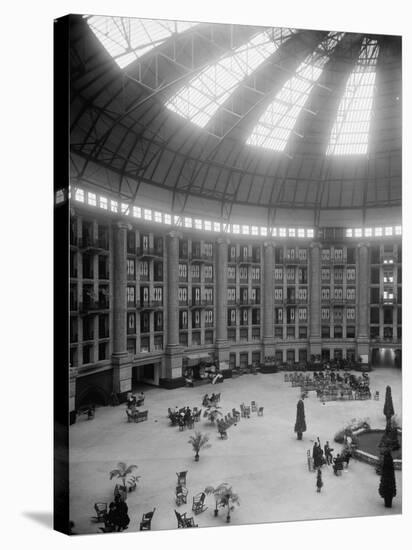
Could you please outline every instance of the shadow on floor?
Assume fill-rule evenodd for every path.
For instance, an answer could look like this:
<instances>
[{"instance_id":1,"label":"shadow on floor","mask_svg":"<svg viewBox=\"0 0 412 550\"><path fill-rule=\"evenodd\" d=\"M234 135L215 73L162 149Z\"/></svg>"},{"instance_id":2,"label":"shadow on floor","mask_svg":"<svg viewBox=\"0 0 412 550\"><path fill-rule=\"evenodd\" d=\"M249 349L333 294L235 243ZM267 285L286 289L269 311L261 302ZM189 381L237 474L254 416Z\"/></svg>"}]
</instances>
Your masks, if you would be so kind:
<instances>
[{"instance_id":1,"label":"shadow on floor","mask_svg":"<svg viewBox=\"0 0 412 550\"><path fill-rule=\"evenodd\" d=\"M39 512L29 511L24 511L22 515L45 527L49 529L53 529L53 513L50 511Z\"/></svg>"}]
</instances>

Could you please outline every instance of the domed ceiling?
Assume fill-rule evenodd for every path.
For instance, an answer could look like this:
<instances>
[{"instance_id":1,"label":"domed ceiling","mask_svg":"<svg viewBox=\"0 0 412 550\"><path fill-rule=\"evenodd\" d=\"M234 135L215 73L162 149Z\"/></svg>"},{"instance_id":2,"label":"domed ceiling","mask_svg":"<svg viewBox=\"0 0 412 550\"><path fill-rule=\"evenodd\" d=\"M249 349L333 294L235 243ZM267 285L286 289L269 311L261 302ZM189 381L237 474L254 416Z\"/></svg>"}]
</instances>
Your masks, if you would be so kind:
<instances>
[{"instance_id":1,"label":"domed ceiling","mask_svg":"<svg viewBox=\"0 0 412 550\"><path fill-rule=\"evenodd\" d=\"M390 220L400 221L401 191L401 37L330 31L312 31L289 28L261 27L90 16L72 16L70 44L71 87L71 182L104 191L126 202L157 206L175 213L207 213L211 217L234 220L258 220L269 224L295 216L302 224L329 225L372 222L384 215Z\"/></svg>"}]
</instances>

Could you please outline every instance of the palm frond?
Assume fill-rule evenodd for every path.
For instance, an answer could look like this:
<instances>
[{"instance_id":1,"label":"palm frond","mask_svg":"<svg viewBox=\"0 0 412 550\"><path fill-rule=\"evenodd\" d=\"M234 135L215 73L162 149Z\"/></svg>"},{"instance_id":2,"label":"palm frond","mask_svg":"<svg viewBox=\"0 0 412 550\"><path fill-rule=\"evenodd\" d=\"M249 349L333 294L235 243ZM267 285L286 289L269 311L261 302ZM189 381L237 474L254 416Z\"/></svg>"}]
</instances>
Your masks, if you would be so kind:
<instances>
[{"instance_id":1,"label":"palm frond","mask_svg":"<svg viewBox=\"0 0 412 550\"><path fill-rule=\"evenodd\" d=\"M124 476L126 476L130 474L135 469L137 469L137 466L135 465L130 465L130 466L126 468L124 472Z\"/></svg>"}]
</instances>

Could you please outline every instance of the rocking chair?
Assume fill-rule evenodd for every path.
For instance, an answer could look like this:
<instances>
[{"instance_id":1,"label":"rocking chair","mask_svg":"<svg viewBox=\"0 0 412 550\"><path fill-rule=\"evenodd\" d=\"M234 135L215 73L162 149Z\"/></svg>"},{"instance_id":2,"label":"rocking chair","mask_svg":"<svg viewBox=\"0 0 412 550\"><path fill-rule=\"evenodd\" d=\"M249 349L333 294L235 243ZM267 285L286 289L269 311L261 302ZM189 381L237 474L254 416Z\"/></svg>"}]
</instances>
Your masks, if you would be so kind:
<instances>
[{"instance_id":1,"label":"rocking chair","mask_svg":"<svg viewBox=\"0 0 412 550\"><path fill-rule=\"evenodd\" d=\"M146 513L143 514L142 519L140 523L140 531L147 530L151 530L151 522L156 508L154 508L153 511Z\"/></svg>"},{"instance_id":2,"label":"rocking chair","mask_svg":"<svg viewBox=\"0 0 412 550\"><path fill-rule=\"evenodd\" d=\"M204 492L201 492L193 497L192 511L194 511L195 515L202 512L208 508L206 507L205 507L204 503L206 496Z\"/></svg>"},{"instance_id":3,"label":"rocking chair","mask_svg":"<svg viewBox=\"0 0 412 550\"><path fill-rule=\"evenodd\" d=\"M105 522L107 515L107 503L103 502L98 502L94 504L94 508L96 512L96 516L93 519L100 523L101 522Z\"/></svg>"},{"instance_id":4,"label":"rocking chair","mask_svg":"<svg viewBox=\"0 0 412 550\"><path fill-rule=\"evenodd\" d=\"M187 503L187 496L188 492L187 488L179 484L176 488L176 505L179 506Z\"/></svg>"},{"instance_id":5,"label":"rocking chair","mask_svg":"<svg viewBox=\"0 0 412 550\"><path fill-rule=\"evenodd\" d=\"M177 484L179 485L186 486L186 479L187 471L181 471L183 472L176 473L177 477Z\"/></svg>"},{"instance_id":6,"label":"rocking chair","mask_svg":"<svg viewBox=\"0 0 412 550\"><path fill-rule=\"evenodd\" d=\"M178 528L183 528L198 527L198 525L194 523L194 518L192 517L187 517L186 514L188 513L179 514L175 509L175 513L177 520L178 524Z\"/></svg>"}]
</instances>

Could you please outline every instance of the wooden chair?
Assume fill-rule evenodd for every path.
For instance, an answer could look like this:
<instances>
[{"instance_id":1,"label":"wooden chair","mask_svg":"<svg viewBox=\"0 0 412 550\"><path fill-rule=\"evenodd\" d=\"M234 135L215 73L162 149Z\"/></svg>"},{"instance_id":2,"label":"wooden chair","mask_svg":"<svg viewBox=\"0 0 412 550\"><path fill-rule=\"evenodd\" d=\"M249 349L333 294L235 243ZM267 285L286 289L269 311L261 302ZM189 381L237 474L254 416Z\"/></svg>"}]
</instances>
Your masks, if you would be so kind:
<instances>
[{"instance_id":1,"label":"wooden chair","mask_svg":"<svg viewBox=\"0 0 412 550\"><path fill-rule=\"evenodd\" d=\"M142 519L140 523L140 531L147 530L151 530L151 522L156 508L154 508L153 511L146 513L143 514Z\"/></svg>"},{"instance_id":2,"label":"wooden chair","mask_svg":"<svg viewBox=\"0 0 412 550\"><path fill-rule=\"evenodd\" d=\"M239 421L241 417L241 413L234 408L233 407L232 412L233 416L236 422L238 422Z\"/></svg>"},{"instance_id":3,"label":"wooden chair","mask_svg":"<svg viewBox=\"0 0 412 550\"><path fill-rule=\"evenodd\" d=\"M187 503L187 497L188 491L186 487L179 484L176 488L176 496L175 494L176 501L176 505L179 506Z\"/></svg>"},{"instance_id":4,"label":"wooden chair","mask_svg":"<svg viewBox=\"0 0 412 550\"><path fill-rule=\"evenodd\" d=\"M258 416L263 416L263 413L264 407L259 407L258 410Z\"/></svg>"},{"instance_id":5,"label":"wooden chair","mask_svg":"<svg viewBox=\"0 0 412 550\"><path fill-rule=\"evenodd\" d=\"M257 412L257 405L255 401L251 401L251 411L253 412Z\"/></svg>"},{"instance_id":6,"label":"wooden chair","mask_svg":"<svg viewBox=\"0 0 412 550\"><path fill-rule=\"evenodd\" d=\"M147 421L148 419L148 411L147 410L138 412L137 413L135 417L135 422Z\"/></svg>"},{"instance_id":7,"label":"wooden chair","mask_svg":"<svg viewBox=\"0 0 412 550\"><path fill-rule=\"evenodd\" d=\"M200 421L202 409L199 409L194 415L194 422L198 422Z\"/></svg>"},{"instance_id":8,"label":"wooden chair","mask_svg":"<svg viewBox=\"0 0 412 550\"><path fill-rule=\"evenodd\" d=\"M241 413L241 417L246 418L245 405L242 403L240 406Z\"/></svg>"},{"instance_id":9,"label":"wooden chair","mask_svg":"<svg viewBox=\"0 0 412 550\"><path fill-rule=\"evenodd\" d=\"M179 528L185 528L198 527L198 525L194 523L194 518L192 517L187 517L187 513L180 514L175 509L175 514L177 519L178 527Z\"/></svg>"},{"instance_id":10,"label":"wooden chair","mask_svg":"<svg viewBox=\"0 0 412 550\"><path fill-rule=\"evenodd\" d=\"M189 429L193 429L194 427L194 418L192 415L191 417L187 419L186 424L187 428Z\"/></svg>"},{"instance_id":11,"label":"wooden chair","mask_svg":"<svg viewBox=\"0 0 412 550\"><path fill-rule=\"evenodd\" d=\"M176 473L177 477L177 484L182 486L186 486L186 481L187 471L181 471L183 472Z\"/></svg>"},{"instance_id":12,"label":"wooden chair","mask_svg":"<svg viewBox=\"0 0 412 550\"><path fill-rule=\"evenodd\" d=\"M204 492L201 492L193 497L192 511L194 511L195 515L202 512L208 508L206 507L205 507L204 503L206 496Z\"/></svg>"},{"instance_id":13,"label":"wooden chair","mask_svg":"<svg viewBox=\"0 0 412 550\"><path fill-rule=\"evenodd\" d=\"M250 406L245 406L244 409L245 413L245 417L248 418L250 418L251 410Z\"/></svg>"},{"instance_id":14,"label":"wooden chair","mask_svg":"<svg viewBox=\"0 0 412 550\"><path fill-rule=\"evenodd\" d=\"M184 431L184 430L186 426L185 422L183 418L180 418L179 421L179 431Z\"/></svg>"},{"instance_id":15,"label":"wooden chair","mask_svg":"<svg viewBox=\"0 0 412 550\"><path fill-rule=\"evenodd\" d=\"M94 508L97 515L93 518L98 522L105 522L107 515L108 510L107 507L108 506L106 502L98 502L94 504Z\"/></svg>"},{"instance_id":16,"label":"wooden chair","mask_svg":"<svg viewBox=\"0 0 412 550\"><path fill-rule=\"evenodd\" d=\"M214 398L215 404L216 404L220 402L221 393L217 393L216 395L215 393L215 400Z\"/></svg>"},{"instance_id":17,"label":"wooden chair","mask_svg":"<svg viewBox=\"0 0 412 550\"><path fill-rule=\"evenodd\" d=\"M379 400L379 391L375 391L374 396L374 400Z\"/></svg>"},{"instance_id":18,"label":"wooden chair","mask_svg":"<svg viewBox=\"0 0 412 550\"><path fill-rule=\"evenodd\" d=\"M126 409L127 419L128 424L130 422L134 422L134 416L132 412L128 409Z\"/></svg>"},{"instance_id":19,"label":"wooden chair","mask_svg":"<svg viewBox=\"0 0 412 550\"><path fill-rule=\"evenodd\" d=\"M222 425L221 424L218 428L219 434L221 438L222 439L226 439L228 438L226 428Z\"/></svg>"}]
</instances>

